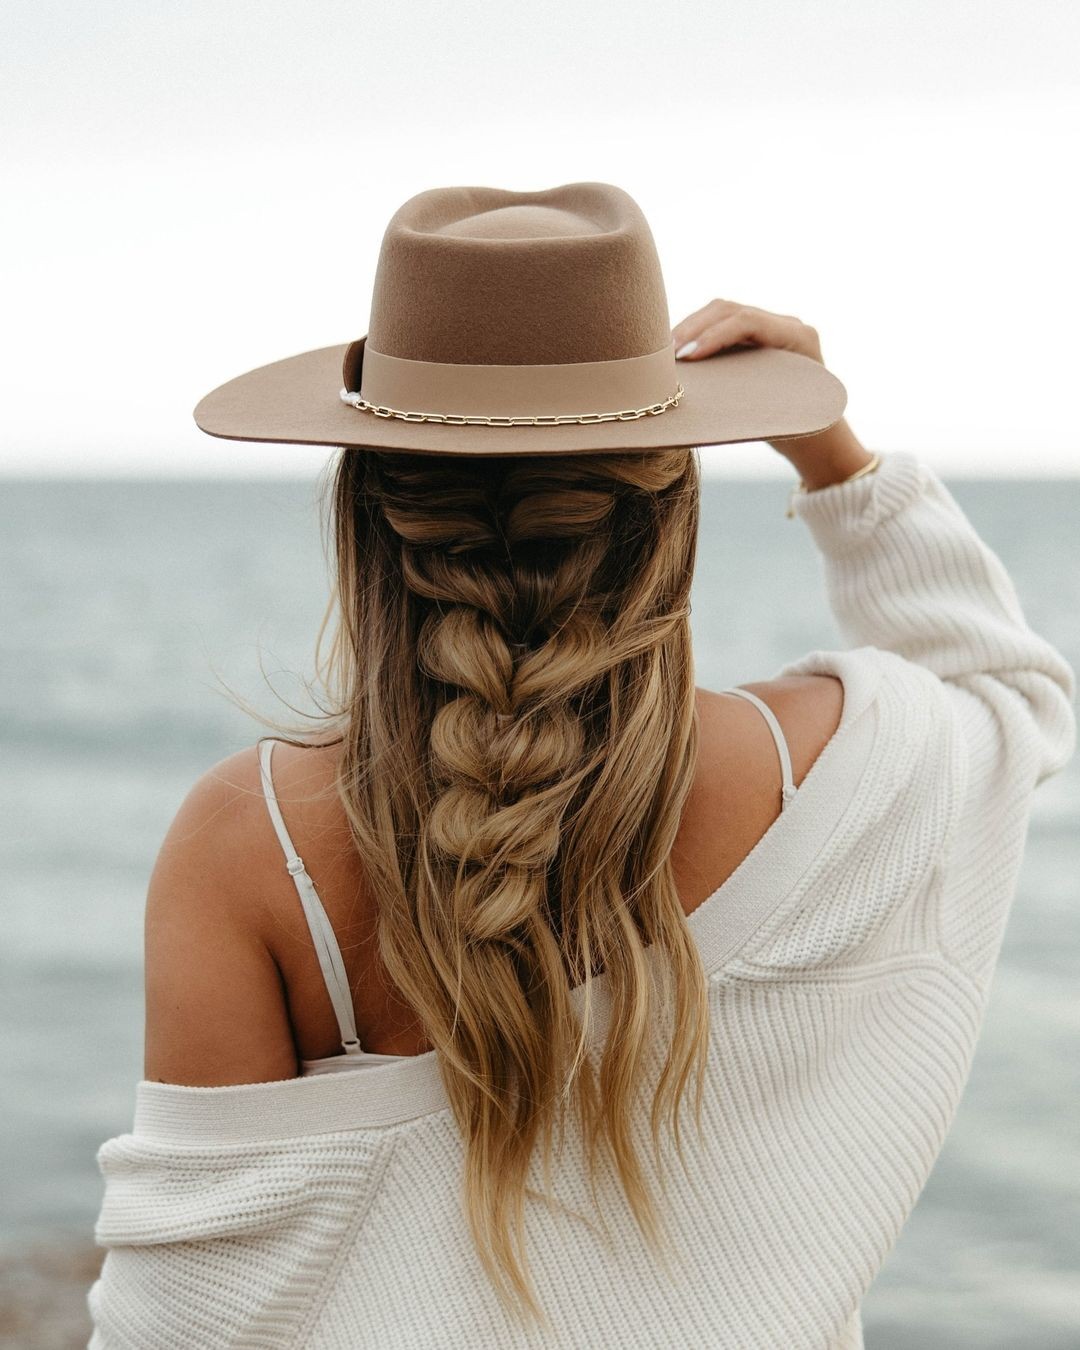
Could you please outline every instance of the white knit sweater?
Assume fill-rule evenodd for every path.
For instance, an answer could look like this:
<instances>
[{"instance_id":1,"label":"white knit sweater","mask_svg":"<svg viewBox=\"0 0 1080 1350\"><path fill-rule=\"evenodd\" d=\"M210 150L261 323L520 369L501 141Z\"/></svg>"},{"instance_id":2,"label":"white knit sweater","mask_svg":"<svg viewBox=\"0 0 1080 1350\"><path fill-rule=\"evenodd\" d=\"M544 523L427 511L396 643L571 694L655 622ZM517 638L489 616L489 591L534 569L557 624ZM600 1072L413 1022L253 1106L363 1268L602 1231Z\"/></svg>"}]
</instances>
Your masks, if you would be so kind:
<instances>
[{"instance_id":1,"label":"white knit sweater","mask_svg":"<svg viewBox=\"0 0 1080 1350\"><path fill-rule=\"evenodd\" d=\"M94 1236L109 1252L89 1296L95 1350L209 1350L213 1347L437 1348L454 1347L726 1347L767 1350L862 1346L859 1303L886 1258L942 1147L968 1074L1024 848L1033 788L1068 762L1075 745L1074 674L1060 654L1027 627L1009 577L931 468L909 452L893 452L874 474L797 497L796 508L823 554L829 599L849 650L814 651L776 672L838 674L846 688L842 722L789 805L732 876L689 919L709 976L712 1037L702 1142L684 1114L685 1175L670 1152L665 1213L676 1250L674 1279L657 1269L613 1181L603 1208L612 1236L537 1203L529 1210L529 1257L538 1292L556 1330L553 1338L522 1334L502 1313L473 1250L460 1205L462 1149L432 1054L339 1074L212 1089L139 1082L132 1131L104 1142L97 1157L107 1186ZM555 1182L559 1200L592 1217L581 1152L571 1141ZM650 1183L657 1187L645 1118L636 1136ZM594 1055L608 1022L602 978Z\"/></svg>"}]
</instances>

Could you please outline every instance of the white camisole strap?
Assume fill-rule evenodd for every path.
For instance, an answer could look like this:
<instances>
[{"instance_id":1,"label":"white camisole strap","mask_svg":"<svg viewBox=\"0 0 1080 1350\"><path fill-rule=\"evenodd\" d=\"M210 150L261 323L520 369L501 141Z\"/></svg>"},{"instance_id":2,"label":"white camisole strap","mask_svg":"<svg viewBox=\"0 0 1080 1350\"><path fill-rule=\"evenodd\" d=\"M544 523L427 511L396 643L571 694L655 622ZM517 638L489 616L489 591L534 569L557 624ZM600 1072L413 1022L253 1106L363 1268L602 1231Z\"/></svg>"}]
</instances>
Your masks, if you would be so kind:
<instances>
[{"instance_id":1,"label":"white camisole strap","mask_svg":"<svg viewBox=\"0 0 1080 1350\"><path fill-rule=\"evenodd\" d=\"M351 993L338 942L313 882L295 848L289 835L276 797L271 774L271 759L275 741L270 737L259 742L259 758L263 792L274 828L286 857L286 868L295 884L312 937L315 949L339 1026L344 1050L348 1054L359 1054L363 1051L357 1038Z\"/></svg>"},{"instance_id":2,"label":"white camisole strap","mask_svg":"<svg viewBox=\"0 0 1080 1350\"><path fill-rule=\"evenodd\" d=\"M757 706L763 715L770 729L778 751L782 771L781 812L798 793L793 781L792 766L787 743L775 714L762 699L750 691L739 687L731 687L724 691L743 697Z\"/></svg>"}]
</instances>

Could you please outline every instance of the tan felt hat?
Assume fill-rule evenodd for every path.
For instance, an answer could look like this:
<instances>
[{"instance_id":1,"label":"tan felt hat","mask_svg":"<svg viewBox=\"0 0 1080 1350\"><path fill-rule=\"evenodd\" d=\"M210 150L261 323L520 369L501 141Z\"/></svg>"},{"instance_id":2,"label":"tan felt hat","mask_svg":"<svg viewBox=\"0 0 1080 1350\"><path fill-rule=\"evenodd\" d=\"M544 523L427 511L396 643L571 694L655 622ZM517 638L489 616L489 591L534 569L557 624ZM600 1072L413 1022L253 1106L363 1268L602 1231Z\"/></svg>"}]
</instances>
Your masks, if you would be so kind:
<instances>
[{"instance_id":1,"label":"tan felt hat","mask_svg":"<svg viewBox=\"0 0 1080 1350\"><path fill-rule=\"evenodd\" d=\"M731 349L697 361L676 362L663 276L651 230L637 202L620 187L601 182L576 182L533 193L470 185L434 188L413 195L395 212L384 233L376 269L367 334L355 341L310 351L243 374L204 396L193 414L200 429L221 438L433 453L577 453L699 446L812 434L838 422L847 402L843 385L816 360L769 347Z\"/></svg>"}]
</instances>

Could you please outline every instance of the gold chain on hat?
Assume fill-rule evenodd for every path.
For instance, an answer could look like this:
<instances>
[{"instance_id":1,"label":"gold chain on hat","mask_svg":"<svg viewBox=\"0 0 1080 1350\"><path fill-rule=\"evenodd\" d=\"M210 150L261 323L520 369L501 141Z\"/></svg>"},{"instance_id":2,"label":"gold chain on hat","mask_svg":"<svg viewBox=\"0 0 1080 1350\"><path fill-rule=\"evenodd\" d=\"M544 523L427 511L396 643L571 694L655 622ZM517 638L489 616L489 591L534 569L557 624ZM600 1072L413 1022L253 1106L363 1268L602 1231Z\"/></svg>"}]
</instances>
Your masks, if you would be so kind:
<instances>
[{"instance_id":1,"label":"gold chain on hat","mask_svg":"<svg viewBox=\"0 0 1080 1350\"><path fill-rule=\"evenodd\" d=\"M380 417L395 417L411 422L433 422L454 425L484 425L502 427L517 425L552 426L566 424L588 424L634 420L644 416L662 414L668 407L677 406L684 392L683 386L679 383L674 394L665 400L642 408L606 413L589 413L576 415L526 416L503 416L460 415L414 412L395 409L382 405L371 404L357 392L341 389L340 394L341 401L359 410L368 412Z\"/></svg>"}]
</instances>

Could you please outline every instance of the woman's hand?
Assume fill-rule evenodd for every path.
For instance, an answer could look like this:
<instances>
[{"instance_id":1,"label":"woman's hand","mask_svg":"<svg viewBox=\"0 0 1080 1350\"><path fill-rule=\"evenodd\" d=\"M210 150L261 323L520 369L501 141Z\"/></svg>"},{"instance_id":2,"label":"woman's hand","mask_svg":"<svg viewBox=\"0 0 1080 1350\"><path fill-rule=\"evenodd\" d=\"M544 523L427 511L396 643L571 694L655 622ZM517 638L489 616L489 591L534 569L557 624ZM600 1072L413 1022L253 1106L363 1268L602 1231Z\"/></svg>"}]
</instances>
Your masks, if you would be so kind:
<instances>
[{"instance_id":1,"label":"woman's hand","mask_svg":"<svg viewBox=\"0 0 1080 1350\"><path fill-rule=\"evenodd\" d=\"M703 359L723 349L750 346L770 346L792 351L824 364L817 330L796 318L717 298L681 321L672 331L678 360ZM859 442L844 419L829 428L811 435L770 440L769 444L792 463L809 490L840 481L870 461L872 456Z\"/></svg>"},{"instance_id":2,"label":"woman's hand","mask_svg":"<svg viewBox=\"0 0 1080 1350\"><path fill-rule=\"evenodd\" d=\"M776 347L797 352L824 364L817 331L793 316L778 314L735 302L717 299L710 302L677 325L672 331L678 359L700 359L724 348L743 345Z\"/></svg>"}]
</instances>

